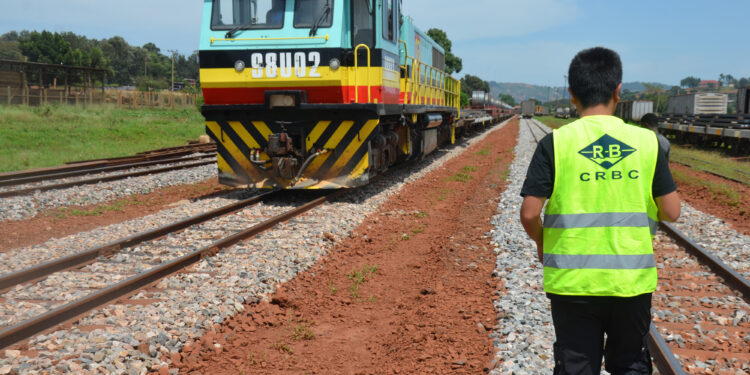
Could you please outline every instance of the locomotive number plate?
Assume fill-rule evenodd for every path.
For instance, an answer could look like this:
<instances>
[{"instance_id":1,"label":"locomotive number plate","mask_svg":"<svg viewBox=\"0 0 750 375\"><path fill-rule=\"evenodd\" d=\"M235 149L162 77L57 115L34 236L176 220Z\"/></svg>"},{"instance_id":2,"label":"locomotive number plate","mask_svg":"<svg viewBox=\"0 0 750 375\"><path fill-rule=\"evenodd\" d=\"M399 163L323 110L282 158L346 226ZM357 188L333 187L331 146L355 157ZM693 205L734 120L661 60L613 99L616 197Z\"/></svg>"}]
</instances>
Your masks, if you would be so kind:
<instances>
[{"instance_id":1,"label":"locomotive number plate","mask_svg":"<svg viewBox=\"0 0 750 375\"><path fill-rule=\"evenodd\" d=\"M317 70L320 64L321 56L319 52L311 52L307 53L303 52L283 52L279 53L271 52L267 53L253 53L251 56L251 73L252 77L257 79L264 78L274 78L278 77L289 78L293 75L299 78L304 78L306 77L317 78L322 76Z\"/></svg>"}]
</instances>

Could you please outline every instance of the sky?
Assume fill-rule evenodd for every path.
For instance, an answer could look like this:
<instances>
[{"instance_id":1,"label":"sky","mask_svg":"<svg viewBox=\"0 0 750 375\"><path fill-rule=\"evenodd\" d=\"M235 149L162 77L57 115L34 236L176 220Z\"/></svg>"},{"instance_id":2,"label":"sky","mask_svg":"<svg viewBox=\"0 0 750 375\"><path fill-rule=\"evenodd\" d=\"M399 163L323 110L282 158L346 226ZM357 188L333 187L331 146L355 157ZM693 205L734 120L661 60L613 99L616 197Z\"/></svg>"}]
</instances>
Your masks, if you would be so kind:
<instances>
[{"instance_id":1,"label":"sky","mask_svg":"<svg viewBox=\"0 0 750 375\"><path fill-rule=\"evenodd\" d=\"M463 70L454 76L476 75L487 81L516 82L550 86L564 86L564 77L571 59L580 50L595 46L604 46L615 50L621 55L624 69L623 82L640 81L679 85L679 81L689 75L705 79L718 79L719 73L732 74L735 78L750 77L750 51L748 47L747 16L750 12L750 0L630 0L626 1L598 0L403 0L404 14L411 16L418 27L424 30L434 27L444 29L453 44L452 52L463 59ZM102 39L120 35L133 46L153 42L164 52L174 50L187 55L198 49L202 4L201 0L0 0L0 34L13 30L30 30L69 31L92 38Z\"/></svg>"}]
</instances>

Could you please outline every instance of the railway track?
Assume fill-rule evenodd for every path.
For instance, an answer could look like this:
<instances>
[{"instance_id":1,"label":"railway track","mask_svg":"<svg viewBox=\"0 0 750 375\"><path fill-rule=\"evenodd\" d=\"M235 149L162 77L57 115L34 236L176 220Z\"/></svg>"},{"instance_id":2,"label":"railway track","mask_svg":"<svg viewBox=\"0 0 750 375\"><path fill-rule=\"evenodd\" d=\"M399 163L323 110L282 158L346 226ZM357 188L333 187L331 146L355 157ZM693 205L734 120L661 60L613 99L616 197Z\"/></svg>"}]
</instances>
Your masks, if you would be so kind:
<instances>
[{"instance_id":1,"label":"railway track","mask_svg":"<svg viewBox=\"0 0 750 375\"><path fill-rule=\"evenodd\" d=\"M2 298L2 330L0 334L0 349L5 348L114 301L123 299L167 276L180 272L204 258L213 256L223 249L269 229L280 223L302 214L338 196L340 192L318 196L288 209L289 203L277 207L265 205L250 211L242 209L272 197L273 193L251 198L177 223L133 236L93 249L61 259L50 260L37 266L2 276L4 291ZM192 246L181 244L186 241L174 233L189 227L189 231L200 231L205 233L205 240ZM47 290L54 285L64 285L67 290L63 295L51 297ZM20 308L5 310L12 303ZM107 279L116 280L116 284L106 283ZM20 287L21 282L31 284ZM161 238L149 243L142 242Z\"/></svg>"},{"instance_id":2,"label":"railway track","mask_svg":"<svg viewBox=\"0 0 750 375\"><path fill-rule=\"evenodd\" d=\"M151 151L134 156L86 161L62 166L23 171L11 172L0 174L0 198L24 195L39 191L46 191L117 180L196 167L215 163L215 144L197 144L188 146ZM98 175L94 177L80 179L70 179L89 175ZM62 179L69 179L65 182L53 182ZM118 171L134 170L130 172L118 173ZM165 167L158 166L169 165Z\"/></svg>"},{"instance_id":3,"label":"railway track","mask_svg":"<svg viewBox=\"0 0 750 375\"><path fill-rule=\"evenodd\" d=\"M668 223L661 223L661 230L668 236L660 236L655 247L655 253L659 266L659 285L654 295L654 328L665 341L671 353L679 358L679 367L671 366L666 370L663 363L657 363L662 374L743 374L750 371L750 353L747 349L750 342L750 303L750 282L699 246Z\"/></svg>"},{"instance_id":4,"label":"railway track","mask_svg":"<svg viewBox=\"0 0 750 375\"><path fill-rule=\"evenodd\" d=\"M750 282L739 273L727 266L668 223L660 223L660 229L666 236L661 235L657 238L666 238L654 248L659 266L659 286L654 295L654 321L650 334L650 347L654 361L661 374L673 375L690 374L744 374L750 372L750 353L747 349L750 344ZM534 128L527 120L527 126L537 142L549 132L534 121ZM704 297L695 297L702 292Z\"/></svg>"},{"instance_id":5,"label":"railway track","mask_svg":"<svg viewBox=\"0 0 750 375\"><path fill-rule=\"evenodd\" d=\"M671 162L675 162L697 170L701 171L732 181L746 185L750 185L750 174L742 170L736 169L732 169L736 176L729 176L723 173L718 172L710 167L717 168L723 167L715 163L709 162L685 155L681 155L677 157L672 157Z\"/></svg>"}]
</instances>

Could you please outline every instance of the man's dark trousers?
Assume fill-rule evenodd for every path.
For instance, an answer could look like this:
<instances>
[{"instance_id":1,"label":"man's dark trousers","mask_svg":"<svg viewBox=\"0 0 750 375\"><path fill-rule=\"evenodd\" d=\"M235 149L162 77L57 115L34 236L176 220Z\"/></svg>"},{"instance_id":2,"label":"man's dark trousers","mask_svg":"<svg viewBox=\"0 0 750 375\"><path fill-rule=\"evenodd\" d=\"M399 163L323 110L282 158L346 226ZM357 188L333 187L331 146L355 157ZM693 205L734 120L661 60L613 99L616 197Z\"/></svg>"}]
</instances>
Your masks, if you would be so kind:
<instances>
[{"instance_id":1,"label":"man's dark trousers","mask_svg":"<svg viewBox=\"0 0 750 375\"><path fill-rule=\"evenodd\" d=\"M648 336L651 320L650 310L651 306L651 294L627 298L605 297L585 297L578 299L559 296L551 296L551 310L557 340L554 346L555 367L553 375L599 375L601 370L602 356L605 356L605 369L613 375L631 375L652 374L652 368L648 345ZM604 340L605 332L607 336L606 347Z\"/></svg>"}]
</instances>

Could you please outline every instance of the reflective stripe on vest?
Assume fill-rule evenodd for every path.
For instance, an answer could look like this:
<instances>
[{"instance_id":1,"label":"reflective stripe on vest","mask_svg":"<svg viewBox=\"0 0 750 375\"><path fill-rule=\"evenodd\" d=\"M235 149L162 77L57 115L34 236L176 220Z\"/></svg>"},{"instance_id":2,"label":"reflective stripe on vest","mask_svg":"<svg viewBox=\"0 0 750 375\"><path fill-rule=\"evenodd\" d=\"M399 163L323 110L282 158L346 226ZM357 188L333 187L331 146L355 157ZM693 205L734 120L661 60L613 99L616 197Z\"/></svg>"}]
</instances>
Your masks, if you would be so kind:
<instances>
[{"instance_id":1,"label":"reflective stripe on vest","mask_svg":"<svg viewBox=\"0 0 750 375\"><path fill-rule=\"evenodd\" d=\"M608 255L604 254L582 255L558 254L544 254L543 259L543 266L561 269L643 269L656 267L655 259L653 254L619 255Z\"/></svg>"},{"instance_id":2,"label":"reflective stripe on vest","mask_svg":"<svg viewBox=\"0 0 750 375\"><path fill-rule=\"evenodd\" d=\"M649 227L652 235L656 234L658 227L658 222L650 218L646 213L640 212L634 212L632 213L601 213L585 214L545 215L544 220L544 227L551 228L582 228L605 227Z\"/></svg>"},{"instance_id":3,"label":"reflective stripe on vest","mask_svg":"<svg viewBox=\"0 0 750 375\"><path fill-rule=\"evenodd\" d=\"M545 210L543 229L544 288L546 292L563 295L630 297L655 291L657 275L651 237L656 234L658 215L651 191L658 152L658 142L653 131L629 125L612 116L587 116L555 130L553 134L555 174L553 191Z\"/></svg>"}]
</instances>

